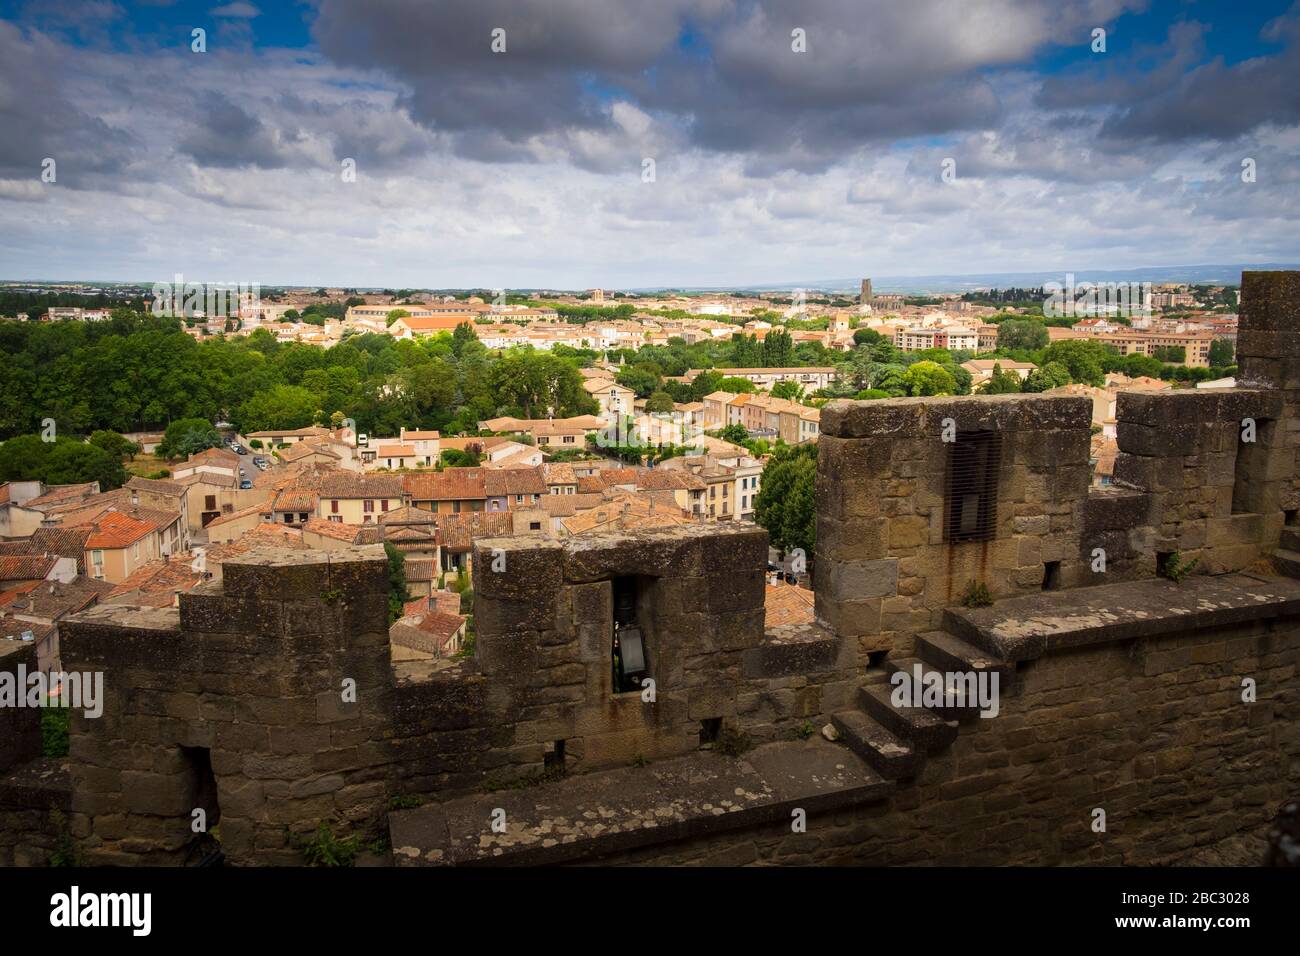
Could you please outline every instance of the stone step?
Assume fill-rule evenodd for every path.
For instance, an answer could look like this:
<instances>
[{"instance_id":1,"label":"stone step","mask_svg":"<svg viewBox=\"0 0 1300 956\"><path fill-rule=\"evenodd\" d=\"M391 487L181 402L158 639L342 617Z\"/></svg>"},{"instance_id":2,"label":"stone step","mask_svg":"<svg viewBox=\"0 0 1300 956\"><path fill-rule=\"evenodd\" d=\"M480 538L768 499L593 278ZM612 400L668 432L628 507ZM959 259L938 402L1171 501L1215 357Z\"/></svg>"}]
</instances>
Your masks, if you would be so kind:
<instances>
[{"instance_id":1,"label":"stone step","mask_svg":"<svg viewBox=\"0 0 1300 956\"><path fill-rule=\"evenodd\" d=\"M978 653L988 659L999 660L996 646L992 645L985 634L964 615L961 608L945 608L942 617L942 627L943 631L976 648Z\"/></svg>"},{"instance_id":2,"label":"stone step","mask_svg":"<svg viewBox=\"0 0 1300 956\"><path fill-rule=\"evenodd\" d=\"M831 721L846 744L874 770L887 780L909 779L917 775L924 760L924 755L918 752L907 742L900 739L860 710L853 709L836 712L831 715Z\"/></svg>"},{"instance_id":3,"label":"stone step","mask_svg":"<svg viewBox=\"0 0 1300 956\"><path fill-rule=\"evenodd\" d=\"M973 675L979 681L979 673L967 668L949 670L936 667L918 658L887 658L885 666L891 673L891 687L900 679L910 684L912 688L913 700L921 701L926 708L949 720L966 722L979 718L979 697L967 701L965 692L969 686L964 678L949 689L948 678L950 674ZM937 703L929 703L925 697L928 686L933 689L935 680L943 690ZM929 689L929 695L934 696L936 691ZM1001 691L1001 675L999 674L999 692ZM917 680L918 672L922 678L921 682ZM894 676L901 673L901 678Z\"/></svg>"},{"instance_id":4,"label":"stone step","mask_svg":"<svg viewBox=\"0 0 1300 956\"><path fill-rule=\"evenodd\" d=\"M1287 526L1282 529L1280 545L1282 549L1300 553L1300 527L1295 527Z\"/></svg>"},{"instance_id":5,"label":"stone step","mask_svg":"<svg viewBox=\"0 0 1300 956\"><path fill-rule=\"evenodd\" d=\"M1300 552L1283 549L1279 549L1273 553L1273 561L1281 572L1292 577L1300 578Z\"/></svg>"},{"instance_id":6,"label":"stone step","mask_svg":"<svg viewBox=\"0 0 1300 956\"><path fill-rule=\"evenodd\" d=\"M865 712L892 733L927 753L935 753L947 747L958 734L958 722L948 720L922 707L895 707L891 699L894 688L889 683L861 685L858 691L859 705Z\"/></svg>"},{"instance_id":7,"label":"stone step","mask_svg":"<svg viewBox=\"0 0 1300 956\"><path fill-rule=\"evenodd\" d=\"M915 636L915 651L917 656L939 669L953 671L971 670L976 671L998 671L1006 682L1015 672L1014 665L999 659L988 651L970 642L945 631L931 631Z\"/></svg>"}]
</instances>

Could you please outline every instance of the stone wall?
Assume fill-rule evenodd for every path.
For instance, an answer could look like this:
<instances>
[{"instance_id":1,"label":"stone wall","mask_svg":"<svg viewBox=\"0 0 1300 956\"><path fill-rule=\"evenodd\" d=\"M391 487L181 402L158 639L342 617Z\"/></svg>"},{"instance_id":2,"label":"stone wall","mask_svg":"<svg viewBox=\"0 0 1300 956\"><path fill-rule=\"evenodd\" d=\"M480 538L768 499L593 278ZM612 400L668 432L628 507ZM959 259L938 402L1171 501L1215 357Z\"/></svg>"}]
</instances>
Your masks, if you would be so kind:
<instances>
[{"instance_id":1,"label":"stone wall","mask_svg":"<svg viewBox=\"0 0 1300 956\"><path fill-rule=\"evenodd\" d=\"M809 817L806 833L794 833L788 820L729 834L603 857L592 862L666 865L847 864L882 865L1158 865L1192 860L1197 852L1241 833L1250 837L1254 863L1262 859L1264 834L1278 806L1300 788L1300 684L1296 679L1300 618L1063 651L1041 657L1018 671L998 717L965 723L949 751L930 758L914 784L900 787L889 799ZM1257 681L1259 699L1251 705L1242 701L1242 677ZM1105 810L1106 832L1093 832L1095 809Z\"/></svg>"},{"instance_id":2,"label":"stone wall","mask_svg":"<svg viewBox=\"0 0 1300 956\"><path fill-rule=\"evenodd\" d=\"M1042 589L1048 563L1056 564L1064 587L1092 582L1082 536L1091 478L1088 458L1092 404L1086 398L1008 395L991 397L898 399L893 401L835 402L823 408L817 482L816 617L833 633L857 639L863 653L908 649L912 635L937 626L943 608L960 601L970 582L984 583L993 598ZM958 441L973 432L993 433L1001 439L995 479L996 515L988 540L949 543L944 531L950 459Z\"/></svg>"},{"instance_id":3,"label":"stone wall","mask_svg":"<svg viewBox=\"0 0 1300 956\"><path fill-rule=\"evenodd\" d=\"M1245 275L1240 346L1243 388L1121 396L1115 487L1090 487L1088 399L1026 395L830 403L823 411L817 478L816 624L764 628L765 531L741 522L550 540L525 536L475 542L476 656L432 665L392 662L387 634L388 564L379 546L315 552L255 551L225 564L223 578L181 596L179 610L102 605L61 624L64 668L105 673L104 716L74 716L67 772L40 768L37 713L0 710L0 864L38 861L71 838L83 860L94 864L181 863L194 840L194 811L203 809L233 864L302 863L302 842L324 822L339 832L380 837L407 812L402 860L479 862L484 809L509 788L517 827L492 852L565 856L530 788L539 784L581 819L570 836L636 861L963 863L1162 862L1262 822L1296 786L1299 591L1242 574L1178 586L1152 580L1172 553L1198 560L1197 574L1258 570L1280 540L1299 540L1300 292L1295 274ZM892 670L912 667L912 654L931 666L1000 670L1012 680L999 717L962 724L922 708L896 708L880 690ZM644 636L651 686L615 693L612 656L616 605L624 594ZM983 585L1013 639L980 631L959 609L969 585ZM1119 588L1156 588L1131 605L1125 627L1113 629ZM607 827L591 800L622 799L632 815ZM811 806L807 834L772 823L792 806ZM1089 829L1093 809L1107 810L1106 834ZM1257 681L1258 702L1241 700L1242 678ZM843 734L837 745L816 734L827 722ZM0 667L13 667L26 650L9 648Z\"/></svg>"}]
</instances>

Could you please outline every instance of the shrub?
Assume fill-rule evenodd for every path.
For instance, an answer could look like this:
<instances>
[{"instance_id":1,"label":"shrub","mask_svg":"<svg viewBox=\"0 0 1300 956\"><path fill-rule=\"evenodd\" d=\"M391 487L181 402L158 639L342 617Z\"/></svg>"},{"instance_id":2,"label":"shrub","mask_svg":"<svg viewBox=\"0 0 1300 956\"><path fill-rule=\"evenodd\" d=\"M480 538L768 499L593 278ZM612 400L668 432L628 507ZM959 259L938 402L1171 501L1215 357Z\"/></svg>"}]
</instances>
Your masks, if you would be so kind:
<instances>
[{"instance_id":1,"label":"shrub","mask_svg":"<svg viewBox=\"0 0 1300 956\"><path fill-rule=\"evenodd\" d=\"M990 606L993 600L988 588L983 582L978 582L972 579L968 583L962 595L961 601L965 607L974 608Z\"/></svg>"}]
</instances>

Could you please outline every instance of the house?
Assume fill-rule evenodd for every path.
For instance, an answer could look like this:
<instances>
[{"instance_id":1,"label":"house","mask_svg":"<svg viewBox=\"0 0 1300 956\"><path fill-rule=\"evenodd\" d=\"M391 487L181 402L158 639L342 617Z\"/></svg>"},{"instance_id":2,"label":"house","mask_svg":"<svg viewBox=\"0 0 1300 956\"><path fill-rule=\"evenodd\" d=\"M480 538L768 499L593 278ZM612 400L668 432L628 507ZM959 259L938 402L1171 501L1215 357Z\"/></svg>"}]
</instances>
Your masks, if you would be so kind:
<instances>
[{"instance_id":1,"label":"house","mask_svg":"<svg viewBox=\"0 0 1300 956\"><path fill-rule=\"evenodd\" d=\"M567 463L547 463L542 465L543 480L550 495L573 495L577 493L578 479L571 464Z\"/></svg>"},{"instance_id":2,"label":"house","mask_svg":"<svg viewBox=\"0 0 1300 956\"><path fill-rule=\"evenodd\" d=\"M464 640L467 618L457 614L448 614L436 609L419 614L405 616L392 624L389 631L391 656L393 661L444 659L451 657L460 651Z\"/></svg>"},{"instance_id":3,"label":"house","mask_svg":"<svg viewBox=\"0 0 1300 956\"><path fill-rule=\"evenodd\" d=\"M484 482L485 469L474 467L470 468L447 468L440 472L406 474L401 477L405 494L412 505L440 514L450 514L485 510L487 506L487 495Z\"/></svg>"},{"instance_id":4,"label":"house","mask_svg":"<svg viewBox=\"0 0 1300 956\"><path fill-rule=\"evenodd\" d=\"M992 377L995 367L1000 367L1002 372L1014 374L1022 382L1028 378L1029 374L1037 369L1036 363L1024 362L1001 358L999 359L971 359L960 366L971 374L972 387L977 387L988 381Z\"/></svg>"},{"instance_id":5,"label":"house","mask_svg":"<svg viewBox=\"0 0 1300 956\"><path fill-rule=\"evenodd\" d=\"M579 479L578 493L601 492L608 490L631 491L669 491L677 507L690 514L704 516L707 512L705 501L707 486L703 480L687 471L670 469L629 467L605 469Z\"/></svg>"},{"instance_id":6,"label":"house","mask_svg":"<svg viewBox=\"0 0 1300 956\"><path fill-rule=\"evenodd\" d=\"M0 589L6 589L48 581L69 581L77 575L77 562L73 559L53 554L42 553L36 554L0 555Z\"/></svg>"},{"instance_id":7,"label":"house","mask_svg":"<svg viewBox=\"0 0 1300 956\"><path fill-rule=\"evenodd\" d=\"M383 514L402 506L404 494L403 476L355 473L336 469L317 473L309 483L319 502L319 516L328 520L350 524L365 524L373 521Z\"/></svg>"},{"instance_id":8,"label":"house","mask_svg":"<svg viewBox=\"0 0 1300 956\"><path fill-rule=\"evenodd\" d=\"M90 533L86 538L85 561L90 577L116 584L124 580L138 568L161 557L163 553L160 538L160 530L157 521L117 511L104 511L88 524Z\"/></svg>"},{"instance_id":9,"label":"house","mask_svg":"<svg viewBox=\"0 0 1300 956\"><path fill-rule=\"evenodd\" d=\"M191 528L189 513L189 487L179 481L163 479L149 479L134 475L125 486L131 493L130 501L133 507L145 508L157 511L174 512L179 513L178 534L173 537L164 536L164 544L169 554L189 548L189 532Z\"/></svg>"},{"instance_id":10,"label":"house","mask_svg":"<svg viewBox=\"0 0 1300 956\"><path fill-rule=\"evenodd\" d=\"M542 451L533 446L511 441L506 441L488 448L482 466L487 469L506 469L535 468L541 465L544 458Z\"/></svg>"},{"instance_id":11,"label":"house","mask_svg":"<svg viewBox=\"0 0 1300 956\"><path fill-rule=\"evenodd\" d=\"M487 511L521 510L536 505L541 498L550 493L542 470L539 466L528 468L489 470L484 468L483 477Z\"/></svg>"},{"instance_id":12,"label":"house","mask_svg":"<svg viewBox=\"0 0 1300 956\"><path fill-rule=\"evenodd\" d=\"M212 474L224 479L238 478L241 462L241 456L224 448L210 448L189 456L186 461L171 467L171 474L173 481L189 477L195 474Z\"/></svg>"},{"instance_id":13,"label":"house","mask_svg":"<svg viewBox=\"0 0 1300 956\"><path fill-rule=\"evenodd\" d=\"M28 509L24 507L29 501L44 494L45 487L41 481L11 481L0 484L0 538L17 537L27 537L41 522L44 513L36 509Z\"/></svg>"},{"instance_id":14,"label":"house","mask_svg":"<svg viewBox=\"0 0 1300 956\"><path fill-rule=\"evenodd\" d=\"M243 436L251 448L259 447L251 443L258 440L263 448L274 448L282 444L293 444L311 438L321 437L329 435L329 429L317 426L309 426L304 428L292 429L272 429L247 433Z\"/></svg>"},{"instance_id":15,"label":"house","mask_svg":"<svg viewBox=\"0 0 1300 956\"><path fill-rule=\"evenodd\" d=\"M60 622L67 617L80 612L106 598L113 588L110 584L78 575L67 581L48 581L32 582L0 592L0 641L7 638L22 639L23 632L30 631L37 646L37 666L44 671L60 669L58 639Z\"/></svg>"},{"instance_id":16,"label":"house","mask_svg":"<svg viewBox=\"0 0 1300 956\"><path fill-rule=\"evenodd\" d=\"M101 598L103 603L124 604L139 606L170 607L179 606L179 595L187 592L212 577L203 562L196 565L194 553L186 551L142 565L115 586L106 598Z\"/></svg>"},{"instance_id":17,"label":"house","mask_svg":"<svg viewBox=\"0 0 1300 956\"><path fill-rule=\"evenodd\" d=\"M437 519L441 545L441 568L442 572L470 573L471 553L474 540L485 537L505 537L514 535L514 524L512 514L508 512L465 511L467 512L439 514Z\"/></svg>"},{"instance_id":18,"label":"house","mask_svg":"<svg viewBox=\"0 0 1300 956\"><path fill-rule=\"evenodd\" d=\"M600 407L599 417L607 423L633 412L634 390L618 384L613 380L601 378L589 378L583 381L583 387L591 397L595 399Z\"/></svg>"}]
</instances>

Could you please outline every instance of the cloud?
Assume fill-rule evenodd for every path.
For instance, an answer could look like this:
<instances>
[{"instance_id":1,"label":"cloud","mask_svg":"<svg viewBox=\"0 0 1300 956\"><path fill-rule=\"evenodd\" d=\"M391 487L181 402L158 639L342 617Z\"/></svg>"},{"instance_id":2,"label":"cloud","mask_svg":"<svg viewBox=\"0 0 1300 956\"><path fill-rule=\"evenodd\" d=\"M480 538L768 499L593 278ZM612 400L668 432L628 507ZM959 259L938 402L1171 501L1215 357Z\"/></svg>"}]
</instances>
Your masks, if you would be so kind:
<instances>
[{"instance_id":1,"label":"cloud","mask_svg":"<svg viewBox=\"0 0 1300 956\"><path fill-rule=\"evenodd\" d=\"M221 18L253 19L259 16L261 12L256 6L243 0L236 0L236 2L229 3L209 10L209 15Z\"/></svg>"}]
</instances>

